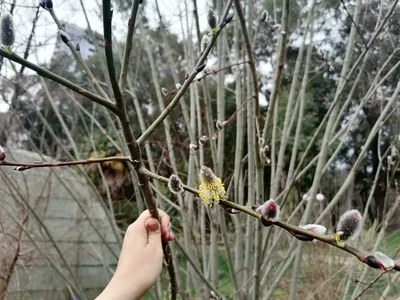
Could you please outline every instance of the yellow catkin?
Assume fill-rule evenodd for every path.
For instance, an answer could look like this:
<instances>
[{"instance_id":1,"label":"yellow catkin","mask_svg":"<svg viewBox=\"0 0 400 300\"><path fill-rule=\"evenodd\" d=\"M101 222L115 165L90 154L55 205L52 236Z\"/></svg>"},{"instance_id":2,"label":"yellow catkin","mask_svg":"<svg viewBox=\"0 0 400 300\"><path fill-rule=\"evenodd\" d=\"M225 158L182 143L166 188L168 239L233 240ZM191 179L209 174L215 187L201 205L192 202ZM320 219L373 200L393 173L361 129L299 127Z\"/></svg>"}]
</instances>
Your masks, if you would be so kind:
<instances>
[{"instance_id":1,"label":"yellow catkin","mask_svg":"<svg viewBox=\"0 0 400 300\"><path fill-rule=\"evenodd\" d=\"M226 196L226 192L223 184L220 178L215 178L212 180L203 181L200 185L199 188L199 195L204 205L211 207L213 203L213 202L218 203L222 198L223 200Z\"/></svg>"}]
</instances>

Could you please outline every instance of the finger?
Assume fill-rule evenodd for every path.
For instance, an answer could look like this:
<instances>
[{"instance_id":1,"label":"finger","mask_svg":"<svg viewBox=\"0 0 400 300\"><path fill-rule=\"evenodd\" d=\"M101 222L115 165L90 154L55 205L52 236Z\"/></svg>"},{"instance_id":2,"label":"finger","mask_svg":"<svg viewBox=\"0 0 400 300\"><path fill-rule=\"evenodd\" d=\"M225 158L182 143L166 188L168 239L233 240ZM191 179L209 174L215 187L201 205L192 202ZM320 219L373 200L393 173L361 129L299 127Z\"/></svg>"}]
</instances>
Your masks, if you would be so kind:
<instances>
[{"instance_id":1,"label":"finger","mask_svg":"<svg viewBox=\"0 0 400 300\"><path fill-rule=\"evenodd\" d=\"M147 238L147 231L145 225L146 221L152 218L150 213L149 210L146 210L142 212L138 218L130 227L134 227L130 229L137 229L134 231L140 232L142 236ZM170 218L164 211L160 210L158 210L161 223L161 229L162 239L165 240L169 240L169 232L171 228Z\"/></svg>"},{"instance_id":2,"label":"finger","mask_svg":"<svg viewBox=\"0 0 400 300\"><path fill-rule=\"evenodd\" d=\"M161 229L160 224L157 220L153 218L148 218L150 219L146 220L145 225L147 232L148 236L147 241L147 246L152 246L156 248L156 249L160 247L161 247Z\"/></svg>"},{"instance_id":3,"label":"finger","mask_svg":"<svg viewBox=\"0 0 400 300\"><path fill-rule=\"evenodd\" d=\"M172 231L173 230L170 230L166 239L168 241L173 241L174 239L174 235Z\"/></svg>"},{"instance_id":4,"label":"finger","mask_svg":"<svg viewBox=\"0 0 400 300\"><path fill-rule=\"evenodd\" d=\"M160 210L161 229L161 230L163 237L166 237L171 227L170 218L166 213Z\"/></svg>"},{"instance_id":5,"label":"finger","mask_svg":"<svg viewBox=\"0 0 400 300\"><path fill-rule=\"evenodd\" d=\"M148 219L152 217L149 210L144 210L139 216L135 222L144 223ZM161 221L161 225L168 224L170 221L170 217L163 211L159 209L158 210L159 216Z\"/></svg>"}]
</instances>

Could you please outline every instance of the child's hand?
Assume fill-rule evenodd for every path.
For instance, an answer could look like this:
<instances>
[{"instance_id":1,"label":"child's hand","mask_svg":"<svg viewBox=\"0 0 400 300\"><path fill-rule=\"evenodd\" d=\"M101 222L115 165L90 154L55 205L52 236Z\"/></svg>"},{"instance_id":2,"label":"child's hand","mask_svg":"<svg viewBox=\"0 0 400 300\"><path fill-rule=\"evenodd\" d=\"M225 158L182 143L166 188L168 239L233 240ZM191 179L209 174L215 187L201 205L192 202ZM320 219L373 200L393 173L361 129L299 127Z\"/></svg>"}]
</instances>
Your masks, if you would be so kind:
<instances>
[{"instance_id":1,"label":"child's hand","mask_svg":"<svg viewBox=\"0 0 400 300\"><path fill-rule=\"evenodd\" d=\"M149 211L145 210L135 222L128 227L125 235L117 269L112 279L109 284L100 296L95 300L101 300L105 299L110 300L116 299L123 300L130 300L137 299L143 295L156 281L161 272L163 259L163 253L161 239L168 241L172 241L174 237L171 230L170 217L164 212L159 210L161 226L157 220L151 217Z\"/></svg>"}]
</instances>

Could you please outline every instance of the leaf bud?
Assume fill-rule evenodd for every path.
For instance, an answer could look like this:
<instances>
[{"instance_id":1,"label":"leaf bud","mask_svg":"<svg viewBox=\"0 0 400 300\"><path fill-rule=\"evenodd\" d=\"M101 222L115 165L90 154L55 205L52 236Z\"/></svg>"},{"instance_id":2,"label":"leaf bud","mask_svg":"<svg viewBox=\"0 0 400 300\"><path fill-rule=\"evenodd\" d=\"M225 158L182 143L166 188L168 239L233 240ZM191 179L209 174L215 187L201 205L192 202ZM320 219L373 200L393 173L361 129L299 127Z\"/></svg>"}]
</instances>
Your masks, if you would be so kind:
<instances>
[{"instance_id":1,"label":"leaf bud","mask_svg":"<svg viewBox=\"0 0 400 300\"><path fill-rule=\"evenodd\" d=\"M62 41L66 44L70 41L70 37L69 36L65 31L59 30L60 38L61 36Z\"/></svg>"},{"instance_id":2,"label":"leaf bud","mask_svg":"<svg viewBox=\"0 0 400 300\"><path fill-rule=\"evenodd\" d=\"M52 9L53 8L53 4L52 0L46 0L45 3L46 9Z\"/></svg>"},{"instance_id":3,"label":"leaf bud","mask_svg":"<svg viewBox=\"0 0 400 300\"><path fill-rule=\"evenodd\" d=\"M225 23L228 24L232 21L233 17L232 13L231 15L228 15L225 19Z\"/></svg>"}]
</instances>

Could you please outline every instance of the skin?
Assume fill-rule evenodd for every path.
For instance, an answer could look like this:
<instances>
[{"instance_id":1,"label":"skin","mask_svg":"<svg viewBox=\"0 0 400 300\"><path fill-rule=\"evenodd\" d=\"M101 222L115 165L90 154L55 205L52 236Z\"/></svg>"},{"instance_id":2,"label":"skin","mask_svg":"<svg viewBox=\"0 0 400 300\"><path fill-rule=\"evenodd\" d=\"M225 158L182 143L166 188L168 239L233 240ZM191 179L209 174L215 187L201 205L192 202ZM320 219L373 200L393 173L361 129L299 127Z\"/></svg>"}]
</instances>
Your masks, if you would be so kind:
<instances>
[{"instance_id":1,"label":"skin","mask_svg":"<svg viewBox=\"0 0 400 300\"><path fill-rule=\"evenodd\" d=\"M155 219L151 217L149 211L145 210L136 221L129 226L126 232L117 268L113 277L105 289L95 300L133 300L140 299L143 294L154 285L161 272L163 259L162 240L167 241L172 241L174 236L171 230L171 225L169 216L164 212L159 209L161 224Z\"/></svg>"}]
</instances>

